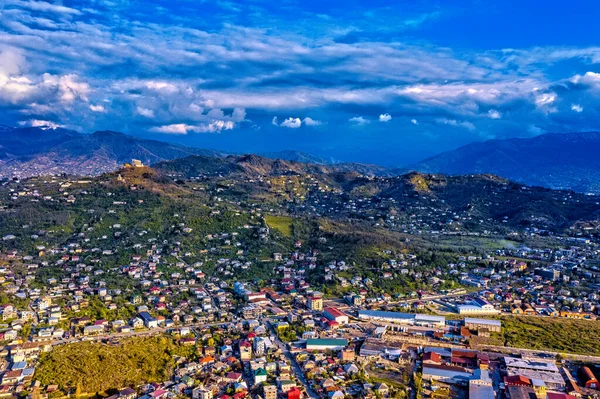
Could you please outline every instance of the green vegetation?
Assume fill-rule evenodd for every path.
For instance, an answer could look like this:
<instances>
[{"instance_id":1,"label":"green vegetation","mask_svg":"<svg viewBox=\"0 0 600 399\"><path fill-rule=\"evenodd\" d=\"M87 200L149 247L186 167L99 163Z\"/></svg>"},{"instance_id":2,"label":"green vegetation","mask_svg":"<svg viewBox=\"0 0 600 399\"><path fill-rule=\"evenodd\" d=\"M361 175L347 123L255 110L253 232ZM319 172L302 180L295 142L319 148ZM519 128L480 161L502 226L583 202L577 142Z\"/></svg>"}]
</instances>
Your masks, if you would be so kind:
<instances>
[{"instance_id":1,"label":"green vegetation","mask_svg":"<svg viewBox=\"0 0 600 399\"><path fill-rule=\"evenodd\" d=\"M285 216L266 215L265 218L267 224L270 228L278 231L286 237L291 237L292 233L292 226L293 218Z\"/></svg>"},{"instance_id":2,"label":"green vegetation","mask_svg":"<svg viewBox=\"0 0 600 399\"><path fill-rule=\"evenodd\" d=\"M559 318L516 316L501 317L503 325L502 333L494 334L487 341L483 339L481 343L514 347L555 351L588 355L600 355L600 349L597 344L600 340L600 321Z\"/></svg>"},{"instance_id":3,"label":"green vegetation","mask_svg":"<svg viewBox=\"0 0 600 399\"><path fill-rule=\"evenodd\" d=\"M42 385L57 384L64 393L71 393L78 389L85 393L92 393L105 391L111 389L138 385L145 382L156 382L163 381L170 377L174 364L173 356L189 354L194 348L180 346L168 337L154 337L152 338L133 338L125 340L116 345L85 342L56 347L53 351L43 356L36 370L35 379L40 381Z\"/></svg>"}]
</instances>

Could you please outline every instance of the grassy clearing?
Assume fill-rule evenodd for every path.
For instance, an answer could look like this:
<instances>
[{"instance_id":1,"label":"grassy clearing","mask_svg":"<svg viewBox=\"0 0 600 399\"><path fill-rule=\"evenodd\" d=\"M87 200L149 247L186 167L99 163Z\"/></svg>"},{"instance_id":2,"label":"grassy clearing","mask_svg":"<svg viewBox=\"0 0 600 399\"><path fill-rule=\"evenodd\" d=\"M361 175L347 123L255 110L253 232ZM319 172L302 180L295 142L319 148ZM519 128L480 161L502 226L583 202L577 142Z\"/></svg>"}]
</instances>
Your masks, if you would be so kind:
<instances>
[{"instance_id":1,"label":"grassy clearing","mask_svg":"<svg viewBox=\"0 0 600 399\"><path fill-rule=\"evenodd\" d=\"M287 238L291 237L292 233L292 226L293 218L285 216L266 215L265 218L267 224L269 228L274 229L278 231Z\"/></svg>"},{"instance_id":2,"label":"grassy clearing","mask_svg":"<svg viewBox=\"0 0 600 399\"><path fill-rule=\"evenodd\" d=\"M492 250L515 247L522 245L517 242L500 238L484 237L462 236L451 236L448 235L439 237L435 242L439 245L446 246L449 248L462 247L479 249L488 251Z\"/></svg>"},{"instance_id":3,"label":"grassy clearing","mask_svg":"<svg viewBox=\"0 0 600 399\"><path fill-rule=\"evenodd\" d=\"M562 318L515 316L502 316L502 333L494 334L483 343L513 347L544 350L569 353L600 356L600 348L598 344L600 340L600 321L594 320L583 320Z\"/></svg>"}]
</instances>

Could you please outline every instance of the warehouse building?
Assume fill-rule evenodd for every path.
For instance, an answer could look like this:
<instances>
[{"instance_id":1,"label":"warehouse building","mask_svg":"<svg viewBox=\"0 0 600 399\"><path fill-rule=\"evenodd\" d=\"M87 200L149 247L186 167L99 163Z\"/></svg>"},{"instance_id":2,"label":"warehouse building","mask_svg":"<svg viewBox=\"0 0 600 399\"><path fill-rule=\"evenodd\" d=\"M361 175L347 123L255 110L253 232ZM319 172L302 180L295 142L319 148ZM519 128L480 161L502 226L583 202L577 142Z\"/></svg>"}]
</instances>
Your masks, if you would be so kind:
<instances>
[{"instance_id":1,"label":"warehouse building","mask_svg":"<svg viewBox=\"0 0 600 399\"><path fill-rule=\"evenodd\" d=\"M335 339L329 338L331 339L308 339L306 342L306 349L310 351L313 350L319 351L332 350L339 350L343 349L348 346L348 341L345 339Z\"/></svg>"},{"instance_id":2,"label":"warehouse building","mask_svg":"<svg viewBox=\"0 0 600 399\"><path fill-rule=\"evenodd\" d=\"M445 316L437 316L421 314L412 314L399 312L395 312L371 310L359 310L358 315L360 319L376 321L381 321L393 323L412 325L429 326L441 328L445 327Z\"/></svg>"},{"instance_id":3,"label":"warehouse building","mask_svg":"<svg viewBox=\"0 0 600 399\"><path fill-rule=\"evenodd\" d=\"M158 321L154 318L147 312L144 311L139 313L140 318L142 319L146 328L157 328L158 326Z\"/></svg>"},{"instance_id":4,"label":"warehouse building","mask_svg":"<svg viewBox=\"0 0 600 399\"><path fill-rule=\"evenodd\" d=\"M443 316L430 315L420 314L414 314L414 324L420 326L443 328L445 327L445 317Z\"/></svg>"},{"instance_id":5,"label":"warehouse building","mask_svg":"<svg viewBox=\"0 0 600 399\"><path fill-rule=\"evenodd\" d=\"M481 329L486 329L491 332L501 332L501 320L494 320L474 318L465 318L464 321L465 326L469 329L478 331Z\"/></svg>"},{"instance_id":6,"label":"warehouse building","mask_svg":"<svg viewBox=\"0 0 600 399\"><path fill-rule=\"evenodd\" d=\"M349 320L348 316L334 307L328 307L323 310L323 313L324 317L328 319L328 320L335 321L341 325L344 324L348 324Z\"/></svg>"},{"instance_id":7,"label":"warehouse building","mask_svg":"<svg viewBox=\"0 0 600 399\"><path fill-rule=\"evenodd\" d=\"M500 313L497 309L485 299L480 297L473 299L470 304L460 305L456 307L459 314L463 315L471 315L492 314L496 314Z\"/></svg>"},{"instance_id":8,"label":"warehouse building","mask_svg":"<svg viewBox=\"0 0 600 399\"><path fill-rule=\"evenodd\" d=\"M424 380L435 381L451 384L456 384L467 385L474 374L462 367L443 365L428 364L423 366L422 377Z\"/></svg>"},{"instance_id":9,"label":"warehouse building","mask_svg":"<svg viewBox=\"0 0 600 399\"><path fill-rule=\"evenodd\" d=\"M489 374L488 370L475 369L473 377L469 381L469 399L494 399L495 397L492 380Z\"/></svg>"},{"instance_id":10,"label":"warehouse building","mask_svg":"<svg viewBox=\"0 0 600 399\"><path fill-rule=\"evenodd\" d=\"M538 359L518 358L506 356L504 358L504 362L506 366L506 372L508 377L516 376L525 377L531 380L540 380L544 382L549 389L556 390L564 390L566 384L558 368L554 362L549 362Z\"/></svg>"}]
</instances>

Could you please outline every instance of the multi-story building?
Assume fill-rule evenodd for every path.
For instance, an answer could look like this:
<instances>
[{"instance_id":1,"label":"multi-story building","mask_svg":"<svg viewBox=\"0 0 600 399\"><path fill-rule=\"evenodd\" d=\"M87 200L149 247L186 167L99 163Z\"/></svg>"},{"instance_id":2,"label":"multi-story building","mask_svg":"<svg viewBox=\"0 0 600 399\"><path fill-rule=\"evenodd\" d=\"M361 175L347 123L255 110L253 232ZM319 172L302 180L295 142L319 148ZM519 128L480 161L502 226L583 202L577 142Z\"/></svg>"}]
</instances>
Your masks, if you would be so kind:
<instances>
[{"instance_id":1,"label":"multi-story building","mask_svg":"<svg viewBox=\"0 0 600 399\"><path fill-rule=\"evenodd\" d=\"M310 296L307 301L307 307L309 310L318 311L322 311L323 309L323 299L319 296Z\"/></svg>"},{"instance_id":2,"label":"multi-story building","mask_svg":"<svg viewBox=\"0 0 600 399\"><path fill-rule=\"evenodd\" d=\"M264 399L277 399L277 387L273 385L264 385L263 388Z\"/></svg>"}]
</instances>

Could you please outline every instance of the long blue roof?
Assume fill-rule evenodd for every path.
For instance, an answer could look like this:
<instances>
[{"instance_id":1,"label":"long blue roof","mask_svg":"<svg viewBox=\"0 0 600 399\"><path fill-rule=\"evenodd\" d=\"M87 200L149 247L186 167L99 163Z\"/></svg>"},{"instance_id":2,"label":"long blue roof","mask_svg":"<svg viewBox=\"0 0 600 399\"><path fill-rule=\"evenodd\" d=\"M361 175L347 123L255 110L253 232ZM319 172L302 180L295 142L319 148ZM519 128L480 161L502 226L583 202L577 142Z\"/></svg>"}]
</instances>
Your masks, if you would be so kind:
<instances>
[{"instance_id":1,"label":"long blue roof","mask_svg":"<svg viewBox=\"0 0 600 399\"><path fill-rule=\"evenodd\" d=\"M358 310L359 317L362 316L374 317L385 318L408 319L414 319L415 315L413 314L398 312L381 311L375 310Z\"/></svg>"}]
</instances>

